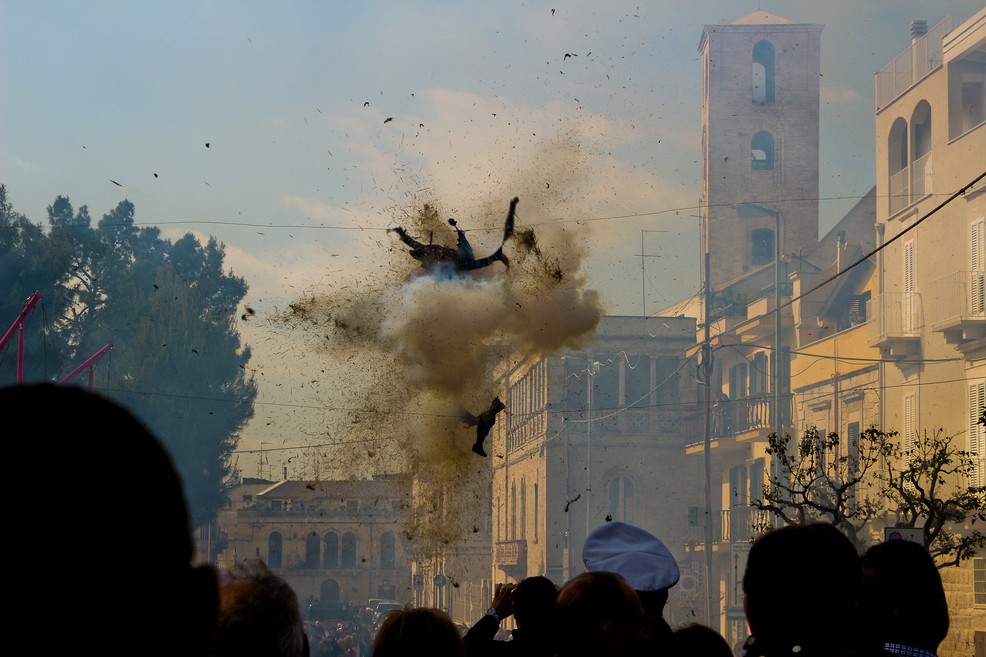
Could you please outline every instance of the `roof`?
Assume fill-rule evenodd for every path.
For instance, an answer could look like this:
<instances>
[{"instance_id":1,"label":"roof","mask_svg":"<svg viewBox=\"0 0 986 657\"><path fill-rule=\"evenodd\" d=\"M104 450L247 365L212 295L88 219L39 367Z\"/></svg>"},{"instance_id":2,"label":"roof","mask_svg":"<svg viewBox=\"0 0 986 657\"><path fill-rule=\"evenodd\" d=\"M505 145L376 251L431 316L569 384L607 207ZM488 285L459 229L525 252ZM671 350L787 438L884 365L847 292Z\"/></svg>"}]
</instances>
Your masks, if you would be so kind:
<instances>
[{"instance_id":1,"label":"roof","mask_svg":"<svg viewBox=\"0 0 986 657\"><path fill-rule=\"evenodd\" d=\"M732 25L752 25L775 24L794 24L790 20L783 18L762 10L757 10L728 23Z\"/></svg>"},{"instance_id":2,"label":"roof","mask_svg":"<svg viewBox=\"0 0 986 657\"><path fill-rule=\"evenodd\" d=\"M393 479L373 479L369 480L347 480L323 481L288 480L275 483L257 494L257 498L280 500L288 500L294 503L299 503L322 499L340 498L345 499L407 496L411 493L409 485Z\"/></svg>"}]
</instances>

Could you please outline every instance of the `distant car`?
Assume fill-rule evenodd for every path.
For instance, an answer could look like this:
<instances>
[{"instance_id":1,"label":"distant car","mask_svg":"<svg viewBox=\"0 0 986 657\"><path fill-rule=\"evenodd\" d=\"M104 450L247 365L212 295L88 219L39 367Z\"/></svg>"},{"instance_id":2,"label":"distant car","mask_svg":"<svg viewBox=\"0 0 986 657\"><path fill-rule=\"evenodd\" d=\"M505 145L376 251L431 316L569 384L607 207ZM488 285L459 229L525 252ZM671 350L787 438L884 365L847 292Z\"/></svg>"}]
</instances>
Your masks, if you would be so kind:
<instances>
[{"instance_id":1,"label":"distant car","mask_svg":"<svg viewBox=\"0 0 986 657\"><path fill-rule=\"evenodd\" d=\"M395 610L403 609L406 606L402 603L397 601L381 601L376 606L374 614L374 627L378 628L388 613Z\"/></svg>"}]
</instances>

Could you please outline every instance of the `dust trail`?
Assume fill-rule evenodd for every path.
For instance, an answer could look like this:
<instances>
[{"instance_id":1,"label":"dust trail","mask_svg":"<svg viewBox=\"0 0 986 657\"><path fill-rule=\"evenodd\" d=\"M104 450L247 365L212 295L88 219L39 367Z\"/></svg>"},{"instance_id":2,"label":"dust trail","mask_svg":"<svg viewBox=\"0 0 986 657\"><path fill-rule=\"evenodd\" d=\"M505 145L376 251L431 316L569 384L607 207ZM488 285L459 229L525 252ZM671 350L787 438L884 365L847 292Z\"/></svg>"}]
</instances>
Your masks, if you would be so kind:
<instances>
[{"instance_id":1,"label":"dust trail","mask_svg":"<svg viewBox=\"0 0 986 657\"><path fill-rule=\"evenodd\" d=\"M489 470L502 453L483 459L470 451L476 432L461 421L464 409L475 415L487 408L495 395L506 401L505 391L497 389L493 374L498 352L505 344L514 350L544 354L585 345L603 313L597 292L588 288L580 271L586 252L572 232L548 225L535 231L518 221L515 235L503 247L511 263L508 269L499 262L467 274L421 268L395 239L381 258L392 266L374 280L310 294L291 305L280 319L289 324L305 327L321 355L345 366L336 395L347 419L327 430L373 447L331 452L337 469L353 477L368 476L388 467L413 477L416 508L406 534L425 553L457 543L481 526L489 511L488 488ZM414 208L407 232L454 247L455 237L435 202ZM510 197L485 222L472 218L460 219L460 226L468 230L501 225ZM525 210L522 195L517 215L535 219L535 209ZM510 404L497 422L506 422ZM488 253L477 245L477 258Z\"/></svg>"}]
</instances>

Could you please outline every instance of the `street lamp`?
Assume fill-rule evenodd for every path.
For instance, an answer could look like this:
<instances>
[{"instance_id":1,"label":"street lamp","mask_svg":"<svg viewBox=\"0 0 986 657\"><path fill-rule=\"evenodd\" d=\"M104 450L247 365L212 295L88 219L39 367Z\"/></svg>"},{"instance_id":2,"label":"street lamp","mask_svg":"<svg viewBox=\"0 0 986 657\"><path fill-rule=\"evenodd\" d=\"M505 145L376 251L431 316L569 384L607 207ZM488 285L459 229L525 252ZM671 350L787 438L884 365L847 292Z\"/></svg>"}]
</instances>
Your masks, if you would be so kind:
<instances>
[{"instance_id":1,"label":"street lamp","mask_svg":"<svg viewBox=\"0 0 986 657\"><path fill-rule=\"evenodd\" d=\"M780 392L780 360L781 342L780 277L781 239L781 213L777 211L752 203L740 203L733 206L742 220L772 216L775 222L774 244L775 248L774 264L775 284L774 294L775 298L775 335L773 353L774 364L773 369L774 414L775 428L778 439L782 437L781 403Z\"/></svg>"}]
</instances>

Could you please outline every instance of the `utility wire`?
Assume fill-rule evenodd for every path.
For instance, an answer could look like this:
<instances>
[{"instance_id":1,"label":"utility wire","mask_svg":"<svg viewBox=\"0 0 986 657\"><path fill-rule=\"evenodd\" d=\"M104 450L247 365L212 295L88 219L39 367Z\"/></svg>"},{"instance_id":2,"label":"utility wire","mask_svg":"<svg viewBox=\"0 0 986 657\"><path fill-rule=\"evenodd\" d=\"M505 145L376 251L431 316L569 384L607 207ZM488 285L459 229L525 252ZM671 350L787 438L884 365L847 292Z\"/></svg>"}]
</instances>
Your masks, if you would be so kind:
<instances>
[{"instance_id":1,"label":"utility wire","mask_svg":"<svg viewBox=\"0 0 986 657\"><path fill-rule=\"evenodd\" d=\"M964 195L967 191L986 176L986 170L971 181L955 192L926 214L921 217L910 226L854 262L808 290L797 296L793 297L779 306L776 310L759 317L765 317L811 294L856 267L898 240L960 196Z\"/></svg>"}]
</instances>

